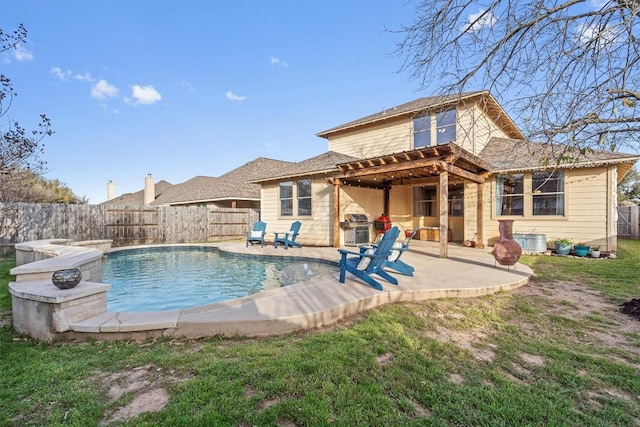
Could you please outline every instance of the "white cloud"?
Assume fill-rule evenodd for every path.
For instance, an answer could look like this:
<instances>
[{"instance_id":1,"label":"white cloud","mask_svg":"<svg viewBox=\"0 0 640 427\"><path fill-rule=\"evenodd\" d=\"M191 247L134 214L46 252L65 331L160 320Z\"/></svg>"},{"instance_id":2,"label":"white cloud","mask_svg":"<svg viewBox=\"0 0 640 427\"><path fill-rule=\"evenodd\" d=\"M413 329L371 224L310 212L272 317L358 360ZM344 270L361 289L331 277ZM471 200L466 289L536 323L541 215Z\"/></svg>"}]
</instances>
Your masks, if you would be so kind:
<instances>
[{"instance_id":1,"label":"white cloud","mask_svg":"<svg viewBox=\"0 0 640 427\"><path fill-rule=\"evenodd\" d=\"M616 30L609 26L602 29L594 25L589 25L581 24L576 27L577 38L579 42L586 45L593 42L597 43L598 48L602 49L609 45L616 40L618 34Z\"/></svg>"},{"instance_id":2,"label":"white cloud","mask_svg":"<svg viewBox=\"0 0 640 427\"><path fill-rule=\"evenodd\" d=\"M73 77L74 79L79 81L94 82L95 80L88 72L84 74L75 74Z\"/></svg>"},{"instance_id":3,"label":"white cloud","mask_svg":"<svg viewBox=\"0 0 640 427\"><path fill-rule=\"evenodd\" d=\"M146 86L142 87L138 85L134 85L132 88L132 96L135 100L136 104L150 105L162 99L161 94L152 86Z\"/></svg>"},{"instance_id":4,"label":"white cloud","mask_svg":"<svg viewBox=\"0 0 640 427\"><path fill-rule=\"evenodd\" d=\"M17 61L29 61L34 59L34 58L33 54L20 45L17 45L15 50L14 52L14 56Z\"/></svg>"},{"instance_id":5,"label":"white cloud","mask_svg":"<svg viewBox=\"0 0 640 427\"><path fill-rule=\"evenodd\" d=\"M108 97L114 97L118 96L119 90L115 86L111 85L105 80L101 79L92 87L91 92L91 97L100 100L102 100Z\"/></svg>"},{"instance_id":6,"label":"white cloud","mask_svg":"<svg viewBox=\"0 0 640 427\"><path fill-rule=\"evenodd\" d=\"M270 64L275 67L276 66L288 67L288 64L284 61L280 59L275 57L271 57L270 60Z\"/></svg>"},{"instance_id":7,"label":"white cloud","mask_svg":"<svg viewBox=\"0 0 640 427\"><path fill-rule=\"evenodd\" d=\"M52 74L61 80L65 80L70 74L71 76L71 72L70 70L64 71L59 67L53 67L50 72Z\"/></svg>"},{"instance_id":8,"label":"white cloud","mask_svg":"<svg viewBox=\"0 0 640 427\"><path fill-rule=\"evenodd\" d=\"M239 96L235 94L231 91L227 91L225 95L227 99L234 101L244 101L246 98L246 96Z\"/></svg>"},{"instance_id":9,"label":"white cloud","mask_svg":"<svg viewBox=\"0 0 640 427\"><path fill-rule=\"evenodd\" d=\"M465 30L469 27L468 31L474 32L479 31L486 27L492 27L498 21L491 11L485 14L485 10L481 10L475 14L470 14L468 18L468 25L465 26Z\"/></svg>"},{"instance_id":10,"label":"white cloud","mask_svg":"<svg viewBox=\"0 0 640 427\"><path fill-rule=\"evenodd\" d=\"M91 76L88 72L84 74L75 74L70 70L63 71L60 67L53 67L50 72L52 74L61 80L66 80L71 77L75 80L79 81L88 82L94 82L97 80Z\"/></svg>"}]
</instances>

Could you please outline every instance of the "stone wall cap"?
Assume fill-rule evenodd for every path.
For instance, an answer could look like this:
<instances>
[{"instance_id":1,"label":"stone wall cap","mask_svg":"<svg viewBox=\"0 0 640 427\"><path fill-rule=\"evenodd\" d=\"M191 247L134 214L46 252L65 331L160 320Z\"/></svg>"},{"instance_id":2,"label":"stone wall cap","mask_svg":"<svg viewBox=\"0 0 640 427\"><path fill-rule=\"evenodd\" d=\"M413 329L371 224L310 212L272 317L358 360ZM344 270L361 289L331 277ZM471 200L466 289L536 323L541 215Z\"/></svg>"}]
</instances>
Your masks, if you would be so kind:
<instances>
[{"instance_id":1,"label":"stone wall cap","mask_svg":"<svg viewBox=\"0 0 640 427\"><path fill-rule=\"evenodd\" d=\"M54 304L58 304L101 293L106 292L111 289L111 285L96 282L82 281L75 287L70 289L60 289L55 286L51 280L36 280L38 281L23 282L19 283L13 282L9 282L9 290L10 294L18 298Z\"/></svg>"}]
</instances>

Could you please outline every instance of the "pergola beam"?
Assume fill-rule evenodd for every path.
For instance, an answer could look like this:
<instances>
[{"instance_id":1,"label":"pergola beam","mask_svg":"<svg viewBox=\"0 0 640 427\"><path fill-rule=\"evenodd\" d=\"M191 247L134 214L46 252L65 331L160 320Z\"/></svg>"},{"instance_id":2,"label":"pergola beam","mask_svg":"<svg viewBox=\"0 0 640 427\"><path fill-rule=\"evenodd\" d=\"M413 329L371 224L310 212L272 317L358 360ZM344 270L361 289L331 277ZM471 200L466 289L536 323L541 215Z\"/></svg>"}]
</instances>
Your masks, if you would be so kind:
<instances>
[{"instance_id":1,"label":"pergola beam","mask_svg":"<svg viewBox=\"0 0 640 427\"><path fill-rule=\"evenodd\" d=\"M442 160L440 159L420 159L416 160L399 163L375 166L375 165L357 170L343 171L334 175L333 177L338 179L360 177L364 176L375 175L407 170L424 168L439 165Z\"/></svg>"}]
</instances>

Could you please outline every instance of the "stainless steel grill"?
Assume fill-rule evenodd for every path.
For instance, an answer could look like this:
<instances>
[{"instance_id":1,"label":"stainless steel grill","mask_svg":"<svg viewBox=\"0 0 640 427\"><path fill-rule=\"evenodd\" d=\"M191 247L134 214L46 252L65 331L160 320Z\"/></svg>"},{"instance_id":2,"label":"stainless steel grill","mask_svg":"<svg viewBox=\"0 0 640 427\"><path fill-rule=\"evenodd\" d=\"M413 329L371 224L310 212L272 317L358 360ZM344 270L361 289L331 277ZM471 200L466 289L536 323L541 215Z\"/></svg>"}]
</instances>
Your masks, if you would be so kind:
<instances>
[{"instance_id":1,"label":"stainless steel grill","mask_svg":"<svg viewBox=\"0 0 640 427\"><path fill-rule=\"evenodd\" d=\"M345 231L344 244L348 246L354 246L371 243L369 234L370 230L370 224L366 215L364 214L345 214L345 221L341 222L341 226Z\"/></svg>"}]
</instances>

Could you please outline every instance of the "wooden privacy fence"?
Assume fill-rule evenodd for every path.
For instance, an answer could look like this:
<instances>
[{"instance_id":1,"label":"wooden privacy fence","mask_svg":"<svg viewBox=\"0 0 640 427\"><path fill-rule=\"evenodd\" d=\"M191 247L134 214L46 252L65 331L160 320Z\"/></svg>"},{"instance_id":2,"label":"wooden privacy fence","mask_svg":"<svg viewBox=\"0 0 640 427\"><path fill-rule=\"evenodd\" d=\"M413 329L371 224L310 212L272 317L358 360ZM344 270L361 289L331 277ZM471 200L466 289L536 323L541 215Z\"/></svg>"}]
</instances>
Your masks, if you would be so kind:
<instances>
[{"instance_id":1,"label":"wooden privacy fence","mask_svg":"<svg viewBox=\"0 0 640 427\"><path fill-rule=\"evenodd\" d=\"M639 206L618 206L618 216L617 229L618 237L623 237L636 239L640 238L640 225Z\"/></svg>"},{"instance_id":2,"label":"wooden privacy fence","mask_svg":"<svg viewBox=\"0 0 640 427\"><path fill-rule=\"evenodd\" d=\"M47 204L20 204L4 205L0 204L0 243L4 244L35 240L58 238L70 239L74 241L112 239L114 246L169 243L199 243L220 240L230 240L244 237L246 231L250 230L253 223L259 219L259 211L252 209L217 208L189 206L182 207L160 206L122 206Z\"/></svg>"}]
</instances>

